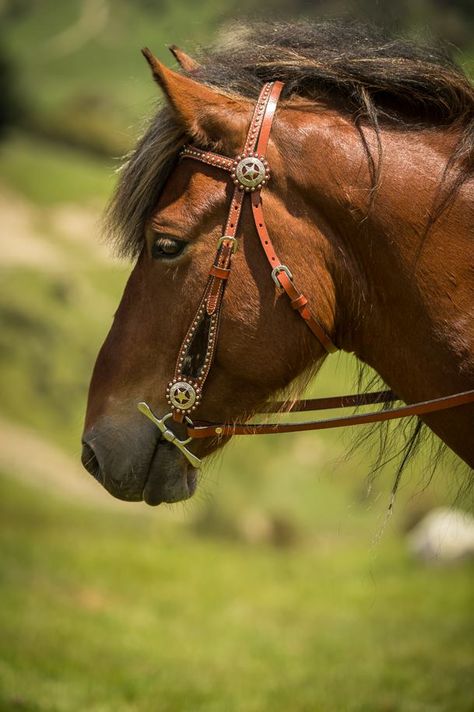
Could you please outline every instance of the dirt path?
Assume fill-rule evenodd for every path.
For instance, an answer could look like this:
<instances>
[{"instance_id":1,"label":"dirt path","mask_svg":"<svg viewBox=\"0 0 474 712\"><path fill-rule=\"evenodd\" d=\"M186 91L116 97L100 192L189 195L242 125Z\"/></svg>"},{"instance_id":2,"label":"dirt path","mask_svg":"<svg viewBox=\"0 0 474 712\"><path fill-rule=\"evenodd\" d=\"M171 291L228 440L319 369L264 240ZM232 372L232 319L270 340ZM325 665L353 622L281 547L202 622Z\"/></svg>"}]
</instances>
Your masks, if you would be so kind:
<instances>
[{"instance_id":1,"label":"dirt path","mask_svg":"<svg viewBox=\"0 0 474 712\"><path fill-rule=\"evenodd\" d=\"M1 219L0 232L1 238L0 267L8 267L22 265L42 270L63 270L74 262L75 256L69 248L73 246L82 250L86 258L111 266L115 261L111 249L100 240L100 213L92 208L73 204L63 204L50 207L39 207L31 204L20 195L1 184L0 201L0 211Z\"/></svg>"},{"instance_id":2,"label":"dirt path","mask_svg":"<svg viewBox=\"0 0 474 712\"><path fill-rule=\"evenodd\" d=\"M61 268L64 264L63 254L42 235L38 225L39 221L38 211L25 200L2 187L0 196L1 235L0 263L2 267L9 267L19 264L37 268L56 269Z\"/></svg>"},{"instance_id":3,"label":"dirt path","mask_svg":"<svg viewBox=\"0 0 474 712\"><path fill-rule=\"evenodd\" d=\"M77 461L43 438L31 429L18 425L0 417L0 470L42 490L48 489L70 500L78 501L82 504L111 508L129 513L149 514L153 511L140 504L127 504L113 498L86 473L79 462L79 454Z\"/></svg>"}]
</instances>

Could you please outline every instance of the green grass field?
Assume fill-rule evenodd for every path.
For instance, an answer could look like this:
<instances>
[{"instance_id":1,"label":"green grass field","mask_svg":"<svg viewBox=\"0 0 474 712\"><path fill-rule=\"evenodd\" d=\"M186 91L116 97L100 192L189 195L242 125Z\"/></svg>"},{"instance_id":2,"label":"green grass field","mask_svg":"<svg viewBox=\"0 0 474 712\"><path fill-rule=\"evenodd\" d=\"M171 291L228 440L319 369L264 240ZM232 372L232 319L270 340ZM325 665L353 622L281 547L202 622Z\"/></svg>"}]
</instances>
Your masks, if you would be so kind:
<instances>
[{"instance_id":1,"label":"green grass field","mask_svg":"<svg viewBox=\"0 0 474 712\"><path fill-rule=\"evenodd\" d=\"M46 2L10 23L7 39L22 69L21 81L30 94L37 123L34 136L18 129L0 147L0 222L3 236L0 258L0 633L0 712L473 712L473 563L461 562L448 567L423 565L409 556L405 536L408 524L439 504L473 507L469 495L459 496L465 475L448 456L431 481L426 451L404 476L392 518L386 520L394 466L385 467L369 489L367 476L374 455L367 443L347 459L347 448L366 431L310 433L232 442L204 471L195 499L180 506L152 509L136 504L115 504L78 466L83 413L93 361L110 323L130 266L113 260L97 242L99 213L113 187L115 160L106 160L58 142L39 138L41 121L51 121L51 131L73 107L93 106L87 124L68 125L68 141L75 132L97 148L103 137L103 111L110 117L116 147L129 144L141 117L153 103L155 91L136 49L147 42L165 58L165 43L206 40L223 14L220 4L207 0L195 16L191 4L169 4L159 12L143 0L139 9L119 2L105 32L58 60L62 27L77 16L79 4ZM312 389L322 395L353 390L356 367L349 356L335 356L325 365ZM56 37L56 55L40 52L50 34ZM36 49L39 57L32 74L26 70ZM402 434L394 430L392 449L400 445ZM93 104L91 93L104 95L105 103Z\"/></svg>"},{"instance_id":2,"label":"green grass field","mask_svg":"<svg viewBox=\"0 0 474 712\"><path fill-rule=\"evenodd\" d=\"M56 711L209 711L434 712L472 711L472 567L466 564L449 569L420 567L409 560L400 543L388 536L376 547L359 537L322 536L304 546L278 549L198 536L186 529L164 524L158 511L151 515L106 513L64 502L52 495L38 497L36 492L5 478L1 488L1 536L2 556L0 668L1 709Z\"/></svg>"}]
</instances>

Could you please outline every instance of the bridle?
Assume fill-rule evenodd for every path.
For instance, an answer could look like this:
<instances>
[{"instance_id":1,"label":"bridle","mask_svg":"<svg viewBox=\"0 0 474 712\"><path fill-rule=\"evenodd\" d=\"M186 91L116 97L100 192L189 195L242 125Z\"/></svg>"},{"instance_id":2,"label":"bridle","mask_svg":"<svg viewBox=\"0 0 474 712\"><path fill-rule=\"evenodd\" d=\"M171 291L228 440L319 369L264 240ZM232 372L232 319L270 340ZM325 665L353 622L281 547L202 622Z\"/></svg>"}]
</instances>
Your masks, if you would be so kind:
<instances>
[{"instance_id":1,"label":"bridle","mask_svg":"<svg viewBox=\"0 0 474 712\"><path fill-rule=\"evenodd\" d=\"M286 294L293 309L300 316L328 353L338 351L332 339L310 309L307 297L297 288L290 269L278 257L266 227L260 191L270 179L270 168L266 160L268 142L283 83L276 81L264 84L255 107L242 154L234 159L187 145L182 149L181 158L196 160L230 173L235 186L223 235L218 241L215 257L200 302L180 348L173 377L166 390L166 399L172 410L161 418L156 417L148 405L142 401L138 406L139 410L154 422L166 440L179 448L194 467L199 467L202 461L185 446L194 439L222 437L236 435L253 435L327 429L371 423L430 413L460 406L474 401L474 389L400 407L321 420L291 423L194 423L189 416L200 406L203 389L214 359L225 288L231 273L233 258L238 246L237 233L244 199L248 196L258 237L271 269L271 277L278 291ZM399 400L390 390L370 393L295 401L290 410L294 412L312 411L382 403L387 404ZM165 425L170 418L186 425L188 438L182 440ZM272 402L265 410L266 414L280 412L285 404Z\"/></svg>"}]
</instances>

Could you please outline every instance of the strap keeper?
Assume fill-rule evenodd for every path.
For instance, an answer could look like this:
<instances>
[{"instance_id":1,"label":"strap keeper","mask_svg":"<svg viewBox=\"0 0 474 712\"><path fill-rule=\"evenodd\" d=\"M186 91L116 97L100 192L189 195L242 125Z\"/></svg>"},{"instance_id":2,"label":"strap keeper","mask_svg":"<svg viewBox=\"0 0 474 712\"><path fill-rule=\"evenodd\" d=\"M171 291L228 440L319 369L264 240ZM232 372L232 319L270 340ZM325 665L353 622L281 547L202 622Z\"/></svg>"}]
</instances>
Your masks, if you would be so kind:
<instances>
[{"instance_id":1,"label":"strap keeper","mask_svg":"<svg viewBox=\"0 0 474 712\"><path fill-rule=\"evenodd\" d=\"M291 301L291 305L294 310L299 310L308 304L308 299L302 294L301 294L296 298L292 300Z\"/></svg>"},{"instance_id":2,"label":"strap keeper","mask_svg":"<svg viewBox=\"0 0 474 712\"><path fill-rule=\"evenodd\" d=\"M223 268L219 267L215 265L213 265L210 270L210 275L222 280L227 280L230 274L231 269Z\"/></svg>"}]
</instances>

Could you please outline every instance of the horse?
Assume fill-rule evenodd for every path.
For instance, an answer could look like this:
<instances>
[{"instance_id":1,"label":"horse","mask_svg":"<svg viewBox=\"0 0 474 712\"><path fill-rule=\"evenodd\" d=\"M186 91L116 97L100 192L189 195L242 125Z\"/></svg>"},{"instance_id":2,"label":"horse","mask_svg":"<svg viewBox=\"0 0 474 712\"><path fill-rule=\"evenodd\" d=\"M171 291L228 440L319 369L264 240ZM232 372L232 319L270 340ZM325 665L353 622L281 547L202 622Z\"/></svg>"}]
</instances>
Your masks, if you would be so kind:
<instances>
[{"instance_id":1,"label":"horse","mask_svg":"<svg viewBox=\"0 0 474 712\"><path fill-rule=\"evenodd\" d=\"M474 263L472 255L474 220L474 88L461 69L441 50L391 38L358 26L324 22L256 25L242 29L196 59L175 46L171 49L180 66L175 72L147 51L143 51L165 101L125 164L106 215L107 231L121 253L136 260L111 327L98 355L91 379L83 437L83 465L116 498L153 504L183 500L195 493L199 461L224 445L235 432L243 432L251 416L267 408L271 397L314 375L334 345L372 367L395 394L406 403L450 401L442 410L410 410L470 467L474 466L473 408L474 368ZM264 154L240 154L267 121ZM197 359L207 384L183 377L183 365ZM282 257L270 279L264 234ZM194 427L195 410L204 423L221 423L220 427ZM472 394L451 406L452 394ZM232 205L241 218L232 224Z\"/></svg>"}]
</instances>

